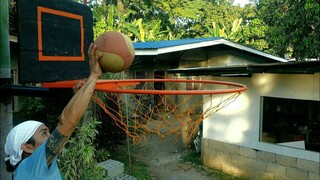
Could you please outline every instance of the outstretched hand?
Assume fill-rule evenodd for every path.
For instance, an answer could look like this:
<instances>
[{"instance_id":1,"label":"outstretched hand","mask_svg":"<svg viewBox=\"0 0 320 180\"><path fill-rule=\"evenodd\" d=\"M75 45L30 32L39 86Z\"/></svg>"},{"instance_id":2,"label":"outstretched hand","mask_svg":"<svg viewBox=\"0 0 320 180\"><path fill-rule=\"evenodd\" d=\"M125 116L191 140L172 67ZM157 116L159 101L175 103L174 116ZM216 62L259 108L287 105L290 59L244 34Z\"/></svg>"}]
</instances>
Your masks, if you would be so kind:
<instances>
[{"instance_id":1,"label":"outstretched hand","mask_svg":"<svg viewBox=\"0 0 320 180\"><path fill-rule=\"evenodd\" d=\"M91 43L89 47L88 53L89 57L90 72L90 76L94 76L98 78L99 77L102 75L102 71L100 66L99 61L102 56L102 53L96 53L97 45L93 43Z\"/></svg>"}]
</instances>

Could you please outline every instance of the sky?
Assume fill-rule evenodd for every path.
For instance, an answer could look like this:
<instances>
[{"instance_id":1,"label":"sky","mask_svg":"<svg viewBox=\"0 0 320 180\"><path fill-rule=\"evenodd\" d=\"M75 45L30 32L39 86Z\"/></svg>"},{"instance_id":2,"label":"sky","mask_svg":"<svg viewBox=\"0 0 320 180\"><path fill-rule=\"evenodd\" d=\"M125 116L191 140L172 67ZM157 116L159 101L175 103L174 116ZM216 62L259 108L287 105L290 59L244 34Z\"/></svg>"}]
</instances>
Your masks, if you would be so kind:
<instances>
[{"instance_id":1,"label":"sky","mask_svg":"<svg viewBox=\"0 0 320 180\"><path fill-rule=\"evenodd\" d=\"M249 3L249 0L234 0L234 4L236 4L234 5L241 4L239 5L243 7L245 4Z\"/></svg>"}]
</instances>

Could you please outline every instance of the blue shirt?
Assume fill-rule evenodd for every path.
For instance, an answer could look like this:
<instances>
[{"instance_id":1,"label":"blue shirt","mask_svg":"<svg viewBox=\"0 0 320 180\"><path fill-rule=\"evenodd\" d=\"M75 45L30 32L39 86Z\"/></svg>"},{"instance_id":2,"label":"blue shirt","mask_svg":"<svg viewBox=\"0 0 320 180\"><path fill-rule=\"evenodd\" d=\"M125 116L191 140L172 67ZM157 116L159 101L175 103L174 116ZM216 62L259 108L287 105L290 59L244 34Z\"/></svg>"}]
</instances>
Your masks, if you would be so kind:
<instances>
[{"instance_id":1,"label":"blue shirt","mask_svg":"<svg viewBox=\"0 0 320 180\"><path fill-rule=\"evenodd\" d=\"M18 166L14 174L14 180L61 180L62 178L60 174L59 169L57 164L57 160L55 157L54 159L50 166L51 167L48 167L46 157L46 142L42 143L30 156L22 161Z\"/></svg>"}]
</instances>

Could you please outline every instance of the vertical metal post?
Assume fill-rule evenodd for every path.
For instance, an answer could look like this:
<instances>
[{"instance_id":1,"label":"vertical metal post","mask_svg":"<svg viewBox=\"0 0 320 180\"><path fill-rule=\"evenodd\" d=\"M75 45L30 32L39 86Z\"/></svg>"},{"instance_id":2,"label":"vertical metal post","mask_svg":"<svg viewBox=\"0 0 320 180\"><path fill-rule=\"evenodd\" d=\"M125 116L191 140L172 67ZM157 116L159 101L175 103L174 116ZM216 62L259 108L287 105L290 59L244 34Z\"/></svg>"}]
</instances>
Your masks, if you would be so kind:
<instances>
[{"instance_id":1,"label":"vertical metal post","mask_svg":"<svg viewBox=\"0 0 320 180\"><path fill-rule=\"evenodd\" d=\"M4 82L9 82L11 75L10 55L9 32L9 0L1 0L0 3L0 89ZM12 99L7 97L0 96L0 106L1 110L0 115L0 121L1 137L0 145L1 143L0 151L1 155L0 159L1 167L1 179L11 179L11 174L6 171L4 160L5 157L4 146L6 139L7 134L12 127Z\"/></svg>"},{"instance_id":2,"label":"vertical metal post","mask_svg":"<svg viewBox=\"0 0 320 180\"><path fill-rule=\"evenodd\" d=\"M4 0L0 2L0 27L0 78L2 79L6 79L10 78L10 58L9 39L9 11L8 0Z\"/></svg>"},{"instance_id":3,"label":"vertical metal post","mask_svg":"<svg viewBox=\"0 0 320 180\"><path fill-rule=\"evenodd\" d=\"M127 149L128 153L129 169L129 175L132 175L132 165L130 145L130 138L128 134L127 135ZM129 118L127 114L126 115L126 122L127 124L126 129L128 133L129 130ZM127 113L128 111L128 107L127 103L125 103L125 108ZM125 75L123 71L121 74L121 79L124 79L124 75ZM127 94L124 94L125 98L125 102L128 102L127 99Z\"/></svg>"}]
</instances>

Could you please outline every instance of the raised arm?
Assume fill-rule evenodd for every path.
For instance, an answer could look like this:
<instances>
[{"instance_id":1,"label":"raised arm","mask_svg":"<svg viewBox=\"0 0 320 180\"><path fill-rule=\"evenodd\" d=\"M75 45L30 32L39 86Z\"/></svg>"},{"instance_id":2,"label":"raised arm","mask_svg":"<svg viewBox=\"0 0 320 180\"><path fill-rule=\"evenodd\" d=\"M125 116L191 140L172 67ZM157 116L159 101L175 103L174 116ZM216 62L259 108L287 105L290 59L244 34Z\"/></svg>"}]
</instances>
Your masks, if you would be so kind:
<instances>
[{"instance_id":1,"label":"raised arm","mask_svg":"<svg viewBox=\"0 0 320 180\"><path fill-rule=\"evenodd\" d=\"M73 132L75 128L81 119L81 118L87 109L93 93L95 88L96 83L98 79L102 74L101 69L99 63L100 55L95 54L96 46L97 45L91 44L89 48L89 53L88 51L89 58L90 70L90 74L87 80L83 85L76 93L69 102L64 109L60 117L59 123L58 123L56 128L49 137L47 143L46 152L46 156L48 164L51 164L52 160L60 153L62 149L65 145L69 137Z\"/></svg>"}]
</instances>

